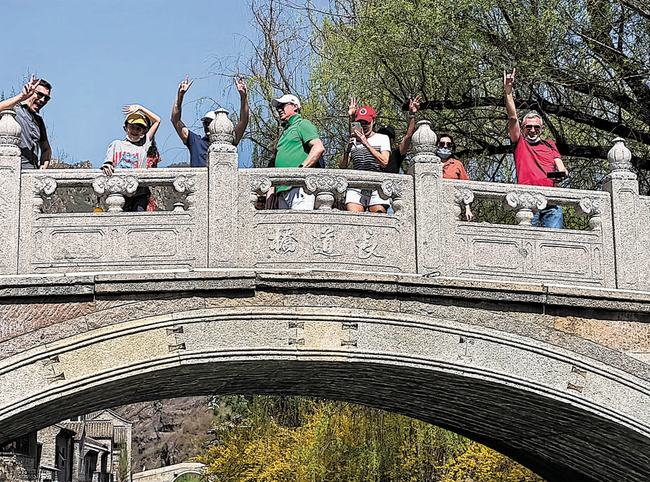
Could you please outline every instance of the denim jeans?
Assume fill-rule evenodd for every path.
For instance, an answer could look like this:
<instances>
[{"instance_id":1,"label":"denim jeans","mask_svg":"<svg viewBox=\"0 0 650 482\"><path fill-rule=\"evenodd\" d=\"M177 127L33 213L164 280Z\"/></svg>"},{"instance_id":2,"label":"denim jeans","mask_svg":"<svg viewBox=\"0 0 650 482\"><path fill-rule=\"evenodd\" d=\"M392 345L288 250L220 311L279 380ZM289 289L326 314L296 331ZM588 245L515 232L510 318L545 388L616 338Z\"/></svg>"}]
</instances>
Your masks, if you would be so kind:
<instances>
[{"instance_id":1,"label":"denim jeans","mask_svg":"<svg viewBox=\"0 0 650 482\"><path fill-rule=\"evenodd\" d=\"M532 226L536 226L563 229L563 213L562 206L550 206L545 209L535 214L532 221Z\"/></svg>"}]
</instances>

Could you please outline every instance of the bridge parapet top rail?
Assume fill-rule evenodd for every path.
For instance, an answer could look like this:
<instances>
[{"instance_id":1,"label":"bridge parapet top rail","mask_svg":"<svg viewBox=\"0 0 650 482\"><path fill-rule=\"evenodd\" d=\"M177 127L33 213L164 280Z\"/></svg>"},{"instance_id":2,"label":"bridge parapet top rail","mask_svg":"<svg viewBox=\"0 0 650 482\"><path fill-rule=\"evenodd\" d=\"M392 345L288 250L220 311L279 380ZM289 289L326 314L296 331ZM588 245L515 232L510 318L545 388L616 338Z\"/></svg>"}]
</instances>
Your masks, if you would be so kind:
<instances>
[{"instance_id":1,"label":"bridge parapet top rail","mask_svg":"<svg viewBox=\"0 0 650 482\"><path fill-rule=\"evenodd\" d=\"M118 170L110 178L98 170L21 171L17 141L20 131L12 111L5 111L0 118L0 181L5 188L0 196L0 274L21 274L118 270L138 268L305 268L374 271L501 279L512 281L542 281L630 289L650 289L650 281L642 274L650 269L650 248L647 223L641 220L650 217L650 198L638 196L638 184L629 162L631 156L622 139L617 139L609 155L611 170L601 192L442 179L442 162L435 154L436 136L427 121L421 121L412 141L414 154L408 175L348 170L310 169L238 169L237 151L232 142L232 124L221 110L211 126L207 168L146 169ZM254 209L256 200L275 186L300 186L316 197L315 211L279 211ZM167 189L180 199L169 212L122 213L123 200L142 186ZM589 217L590 231L577 231L530 227L534 214L552 204L573 207L578 215ZM44 202L66 189L86 190L87 196L100 198L105 213L43 212ZM471 223L459 220L463 205L482 200L494 201L515 212L518 225ZM357 213L344 211L344 197L349 188L374 190L393 207L389 214Z\"/></svg>"}]
</instances>

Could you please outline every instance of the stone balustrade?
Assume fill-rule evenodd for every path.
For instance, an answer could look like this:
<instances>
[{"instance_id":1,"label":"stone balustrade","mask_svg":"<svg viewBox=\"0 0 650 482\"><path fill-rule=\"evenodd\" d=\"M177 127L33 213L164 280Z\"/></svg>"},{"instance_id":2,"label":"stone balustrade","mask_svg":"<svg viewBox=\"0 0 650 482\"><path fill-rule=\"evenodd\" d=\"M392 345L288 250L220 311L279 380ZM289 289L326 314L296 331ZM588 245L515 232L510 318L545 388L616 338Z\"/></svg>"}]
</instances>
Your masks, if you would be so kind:
<instances>
[{"instance_id":1,"label":"stone balustrade","mask_svg":"<svg viewBox=\"0 0 650 482\"><path fill-rule=\"evenodd\" d=\"M13 111L2 111L0 126L0 275L28 275L152 269L184 270L238 268L350 270L540 283L550 283L641 290L650 289L650 242L646 233L650 210L650 198L638 195L638 184L630 164L630 152L619 138L609 154L611 172L600 191L591 191L442 179L442 162L435 154L436 136L427 121L421 121L413 138L413 156L408 175L325 169L238 169L237 151L232 142L233 126L222 109L210 127L210 145L207 168L119 170L110 178L98 170L20 171L19 130ZM256 210L255 200L274 186L301 186L316 196L315 211ZM163 186L179 198L171 210L140 213L121 212L125 197L132 195L139 186ZM560 230L530 227L534 213L552 204L573 207L577 215L589 217L589 230ZM458 220L464 206L475 201L494 201L515 212L516 225L469 222ZM354 213L341 210L347 188L374 189L393 206L389 214ZM99 199L104 212L46 212L45 203L67 189L87 190L88 197Z\"/></svg>"}]
</instances>

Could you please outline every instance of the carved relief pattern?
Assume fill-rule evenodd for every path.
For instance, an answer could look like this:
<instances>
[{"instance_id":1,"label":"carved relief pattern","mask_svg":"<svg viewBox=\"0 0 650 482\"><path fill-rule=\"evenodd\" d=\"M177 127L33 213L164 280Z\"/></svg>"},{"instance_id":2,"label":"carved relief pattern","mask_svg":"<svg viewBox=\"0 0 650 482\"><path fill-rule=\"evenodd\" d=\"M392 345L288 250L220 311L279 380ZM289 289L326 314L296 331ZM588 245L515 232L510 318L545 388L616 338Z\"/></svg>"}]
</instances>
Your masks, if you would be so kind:
<instances>
[{"instance_id":1,"label":"carved relief pattern","mask_svg":"<svg viewBox=\"0 0 650 482\"><path fill-rule=\"evenodd\" d=\"M309 193L316 193L315 206L316 210L331 210L334 202L333 192L342 193L346 191L348 186L347 180L341 176L323 175L310 175L305 178L306 191Z\"/></svg>"},{"instance_id":2,"label":"carved relief pattern","mask_svg":"<svg viewBox=\"0 0 650 482\"><path fill-rule=\"evenodd\" d=\"M131 196L137 191L139 183L137 179L133 176L101 176L95 179L92 184L94 191L99 196L108 193L106 201L109 212L120 212L125 201L124 196Z\"/></svg>"},{"instance_id":3,"label":"carved relief pattern","mask_svg":"<svg viewBox=\"0 0 650 482\"><path fill-rule=\"evenodd\" d=\"M195 198L194 194L196 191L196 176L190 176L180 175L174 180L173 185L174 189L178 192L186 192L187 194L186 201L188 210L193 210L195 203Z\"/></svg>"},{"instance_id":4,"label":"carved relief pattern","mask_svg":"<svg viewBox=\"0 0 650 482\"><path fill-rule=\"evenodd\" d=\"M324 227L319 235L312 235L314 239L313 244L313 254L317 255L321 255L329 257L341 256L341 254L334 254L334 248L335 234L334 230L330 227Z\"/></svg>"},{"instance_id":5,"label":"carved relief pattern","mask_svg":"<svg viewBox=\"0 0 650 482\"><path fill-rule=\"evenodd\" d=\"M323 175L308 175L305 179L305 184L308 192L315 193L323 191L328 192L334 192L343 193L347 190L348 186L347 180L343 176Z\"/></svg>"},{"instance_id":6,"label":"carved relief pattern","mask_svg":"<svg viewBox=\"0 0 650 482\"><path fill-rule=\"evenodd\" d=\"M474 193L470 190L456 187L454 194L454 214L457 219L463 211L462 206L471 204L474 200Z\"/></svg>"},{"instance_id":7,"label":"carved relief pattern","mask_svg":"<svg viewBox=\"0 0 650 482\"><path fill-rule=\"evenodd\" d=\"M386 257L376 253L378 246L378 242L373 239L373 234L370 230L366 230L362 239L356 241L355 245L357 248L357 257L360 259L368 259L372 257L382 258Z\"/></svg>"},{"instance_id":8,"label":"carved relief pattern","mask_svg":"<svg viewBox=\"0 0 650 482\"><path fill-rule=\"evenodd\" d=\"M33 191L34 195L33 202L33 210L35 213L39 213L42 211L42 207L44 203L43 195L50 196L56 191L57 185L56 180L46 176L40 177L41 176L34 178L33 185Z\"/></svg>"},{"instance_id":9,"label":"carved relief pattern","mask_svg":"<svg viewBox=\"0 0 650 482\"><path fill-rule=\"evenodd\" d=\"M262 195L268 192L272 185L271 179L267 176L257 176L253 177L250 183L250 189L252 194L258 195Z\"/></svg>"},{"instance_id":10,"label":"carved relief pattern","mask_svg":"<svg viewBox=\"0 0 650 482\"><path fill-rule=\"evenodd\" d=\"M291 228L281 228L276 231L276 236L268 238L271 243L269 249L274 252L283 255L291 252L295 252L298 244L298 239L294 236Z\"/></svg>"},{"instance_id":11,"label":"carved relief pattern","mask_svg":"<svg viewBox=\"0 0 650 482\"><path fill-rule=\"evenodd\" d=\"M399 198L403 197L405 190L405 184L403 180L392 179L390 180L385 180L382 182L380 192L384 192L383 193L386 198L394 197L392 198Z\"/></svg>"},{"instance_id":12,"label":"carved relief pattern","mask_svg":"<svg viewBox=\"0 0 650 482\"><path fill-rule=\"evenodd\" d=\"M547 205L547 198L541 194L522 191L512 191L506 194L505 200L506 210L517 210L516 218L519 225L530 226L535 212L545 209Z\"/></svg>"},{"instance_id":13,"label":"carved relief pattern","mask_svg":"<svg viewBox=\"0 0 650 482\"><path fill-rule=\"evenodd\" d=\"M600 201L598 198L592 197L581 198L576 209L578 215L583 216L590 216L589 224L592 230L597 231L601 230L602 225Z\"/></svg>"}]
</instances>

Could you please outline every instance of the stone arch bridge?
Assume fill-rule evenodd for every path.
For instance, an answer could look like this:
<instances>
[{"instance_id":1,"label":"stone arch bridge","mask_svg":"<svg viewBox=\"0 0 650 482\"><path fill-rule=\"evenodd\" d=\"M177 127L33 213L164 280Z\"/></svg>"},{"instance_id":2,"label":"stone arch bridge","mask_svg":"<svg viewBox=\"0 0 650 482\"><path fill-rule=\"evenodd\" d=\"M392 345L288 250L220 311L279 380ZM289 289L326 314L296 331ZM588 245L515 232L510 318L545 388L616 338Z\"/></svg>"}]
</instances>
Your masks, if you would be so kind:
<instances>
[{"instance_id":1,"label":"stone arch bridge","mask_svg":"<svg viewBox=\"0 0 650 482\"><path fill-rule=\"evenodd\" d=\"M312 174L300 169L238 170L230 125L222 115L213 124L208 168L141 171L107 180L98 170L21 173L11 112L0 118L0 339L0 443L71 416L122 404L169 397L218 393L294 394L351 401L411 416L456 431L516 459L550 481L645 481L650 473L650 422L649 243L643 219L650 219L650 200L641 195L628 165L629 153L619 141L610 154L611 175L599 192L443 180L439 159L430 153L436 135L424 124L413 137L416 151L410 175L344 172ZM316 210L307 212L257 211L254 199L273 185L299 184L317 195ZM122 213L123 200L140 184L166 186L182 198L170 212ZM393 214L373 215L337 211L334 204L349 186L377 189L393 202ZM580 231L531 228L530 217L549 202L564 205L589 218L590 229ZM499 199L516 212L516 225L469 223L457 219L463 203ZM91 213L70 202L63 211L49 212L46 206L57 194L63 205L73 190L101 196L107 212Z\"/></svg>"},{"instance_id":2,"label":"stone arch bridge","mask_svg":"<svg viewBox=\"0 0 650 482\"><path fill-rule=\"evenodd\" d=\"M155 469L147 470L142 472L136 473L132 475L132 482L174 482L184 475L189 474L200 475L205 465L200 463L185 462Z\"/></svg>"}]
</instances>

